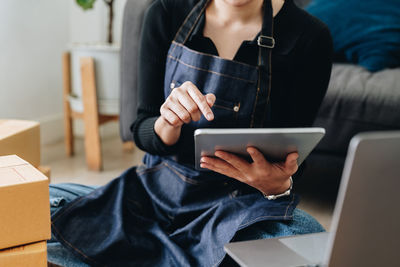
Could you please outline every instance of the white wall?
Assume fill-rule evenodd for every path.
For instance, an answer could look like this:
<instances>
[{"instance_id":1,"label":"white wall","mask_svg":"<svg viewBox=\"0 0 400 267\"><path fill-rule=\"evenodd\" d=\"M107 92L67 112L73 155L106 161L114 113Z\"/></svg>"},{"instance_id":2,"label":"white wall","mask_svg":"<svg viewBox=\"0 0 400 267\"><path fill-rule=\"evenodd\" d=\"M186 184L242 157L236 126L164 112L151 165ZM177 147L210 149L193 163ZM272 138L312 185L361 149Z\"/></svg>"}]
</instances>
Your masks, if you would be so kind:
<instances>
[{"instance_id":1,"label":"white wall","mask_svg":"<svg viewBox=\"0 0 400 267\"><path fill-rule=\"evenodd\" d=\"M61 54L68 40L68 23L67 0L60 1L48 0L24 1L2 0L0 11L0 49L1 53L0 64L0 117L38 120L44 123L52 121L62 113L61 90ZM45 132L43 136L49 139L55 138L49 132L47 137Z\"/></svg>"},{"instance_id":2,"label":"white wall","mask_svg":"<svg viewBox=\"0 0 400 267\"><path fill-rule=\"evenodd\" d=\"M107 9L102 0L96 1L94 9L84 12L76 5L75 0L37 0L33 1L11 0L1 0L0 13L0 118L10 118L36 120L41 122L41 129L42 143L50 143L63 139L62 108L62 83L61 56L71 42L101 42L106 40ZM115 5L114 37L116 41L120 40L121 34L122 11L126 0L116 0Z\"/></svg>"},{"instance_id":3,"label":"white wall","mask_svg":"<svg viewBox=\"0 0 400 267\"><path fill-rule=\"evenodd\" d=\"M98 42L105 42L107 38L108 14L108 8L102 0L97 0L94 5L95 8L85 11L76 4L74 0L70 0L69 3L70 20L69 25L70 42L78 42L80 43L85 42L89 43ZM114 42L119 43L121 39L122 22L123 8L127 0L114 0L114 22L113 26Z\"/></svg>"}]
</instances>

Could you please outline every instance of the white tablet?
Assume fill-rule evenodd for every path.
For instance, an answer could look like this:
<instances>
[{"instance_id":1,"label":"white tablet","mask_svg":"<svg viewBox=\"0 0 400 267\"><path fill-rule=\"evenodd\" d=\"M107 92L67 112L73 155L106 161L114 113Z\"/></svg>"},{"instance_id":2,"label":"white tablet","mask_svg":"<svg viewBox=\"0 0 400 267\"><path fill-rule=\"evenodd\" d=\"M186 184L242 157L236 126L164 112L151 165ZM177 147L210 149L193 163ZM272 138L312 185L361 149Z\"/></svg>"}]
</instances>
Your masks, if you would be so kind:
<instances>
[{"instance_id":1,"label":"white tablet","mask_svg":"<svg viewBox=\"0 0 400 267\"><path fill-rule=\"evenodd\" d=\"M275 162L284 161L289 153L295 152L299 152L298 164L299 166L321 140L325 133L325 129L321 128L245 128L243 129L235 128L233 129L197 129L194 134L195 144L195 165L197 170L206 170L200 167L200 160L201 156L214 156L215 150L220 150L233 153L244 157L250 159L249 155L246 150L247 147L252 146L258 148L270 162Z\"/></svg>"}]
</instances>

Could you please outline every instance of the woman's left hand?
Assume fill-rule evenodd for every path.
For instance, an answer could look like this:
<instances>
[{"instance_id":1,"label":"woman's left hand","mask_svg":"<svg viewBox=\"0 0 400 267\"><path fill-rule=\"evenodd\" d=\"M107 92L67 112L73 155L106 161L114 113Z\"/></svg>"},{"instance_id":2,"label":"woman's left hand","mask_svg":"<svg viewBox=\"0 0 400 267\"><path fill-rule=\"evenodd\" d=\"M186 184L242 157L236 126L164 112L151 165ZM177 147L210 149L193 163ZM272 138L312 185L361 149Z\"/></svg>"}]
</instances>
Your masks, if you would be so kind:
<instances>
[{"instance_id":1,"label":"woman's left hand","mask_svg":"<svg viewBox=\"0 0 400 267\"><path fill-rule=\"evenodd\" d=\"M285 192L290 186L290 177L297 171L298 167L297 161L298 153L290 153L286 158L285 162L273 163L268 162L260 151L253 147L248 147L247 150L254 162L250 163L242 158L230 153L222 151L216 151L215 154L216 158L210 157L201 157L201 167L206 168L238 180L255 188L267 195L273 195Z\"/></svg>"}]
</instances>

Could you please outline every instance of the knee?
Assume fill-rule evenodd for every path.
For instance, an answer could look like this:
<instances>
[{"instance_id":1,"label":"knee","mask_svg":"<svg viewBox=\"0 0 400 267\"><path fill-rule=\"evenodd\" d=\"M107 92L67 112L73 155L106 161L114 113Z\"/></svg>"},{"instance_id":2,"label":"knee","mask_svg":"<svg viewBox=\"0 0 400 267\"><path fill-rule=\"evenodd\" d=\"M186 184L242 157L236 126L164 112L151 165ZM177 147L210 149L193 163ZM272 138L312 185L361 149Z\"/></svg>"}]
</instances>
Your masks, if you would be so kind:
<instances>
[{"instance_id":1,"label":"knee","mask_svg":"<svg viewBox=\"0 0 400 267\"><path fill-rule=\"evenodd\" d=\"M304 234L313 233L324 232L325 230L321 224L313 217L311 215L300 209L295 209L293 215L293 220L291 224L292 229L297 233L295 234Z\"/></svg>"}]
</instances>

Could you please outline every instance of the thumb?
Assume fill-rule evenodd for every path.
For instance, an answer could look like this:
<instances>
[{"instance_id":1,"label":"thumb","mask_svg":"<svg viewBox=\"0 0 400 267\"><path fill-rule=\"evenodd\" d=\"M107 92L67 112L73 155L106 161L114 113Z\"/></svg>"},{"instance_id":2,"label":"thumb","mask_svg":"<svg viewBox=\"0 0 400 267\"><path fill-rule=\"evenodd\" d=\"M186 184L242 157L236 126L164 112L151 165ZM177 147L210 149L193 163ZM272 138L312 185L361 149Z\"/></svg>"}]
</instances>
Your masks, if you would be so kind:
<instances>
[{"instance_id":1,"label":"thumb","mask_svg":"<svg viewBox=\"0 0 400 267\"><path fill-rule=\"evenodd\" d=\"M214 105L216 98L216 96L214 94L210 93L205 96L206 98L207 104L208 102L209 107L212 107Z\"/></svg>"},{"instance_id":2,"label":"thumb","mask_svg":"<svg viewBox=\"0 0 400 267\"><path fill-rule=\"evenodd\" d=\"M299 154L297 152L293 152L289 154L288 153L286 160L286 165L292 165L297 164L297 159L299 158Z\"/></svg>"},{"instance_id":3,"label":"thumb","mask_svg":"<svg viewBox=\"0 0 400 267\"><path fill-rule=\"evenodd\" d=\"M298 168L298 165L297 160L299 156L300 155L296 152L292 153L291 153L287 156L285 164L285 169L289 172L296 172Z\"/></svg>"}]
</instances>

